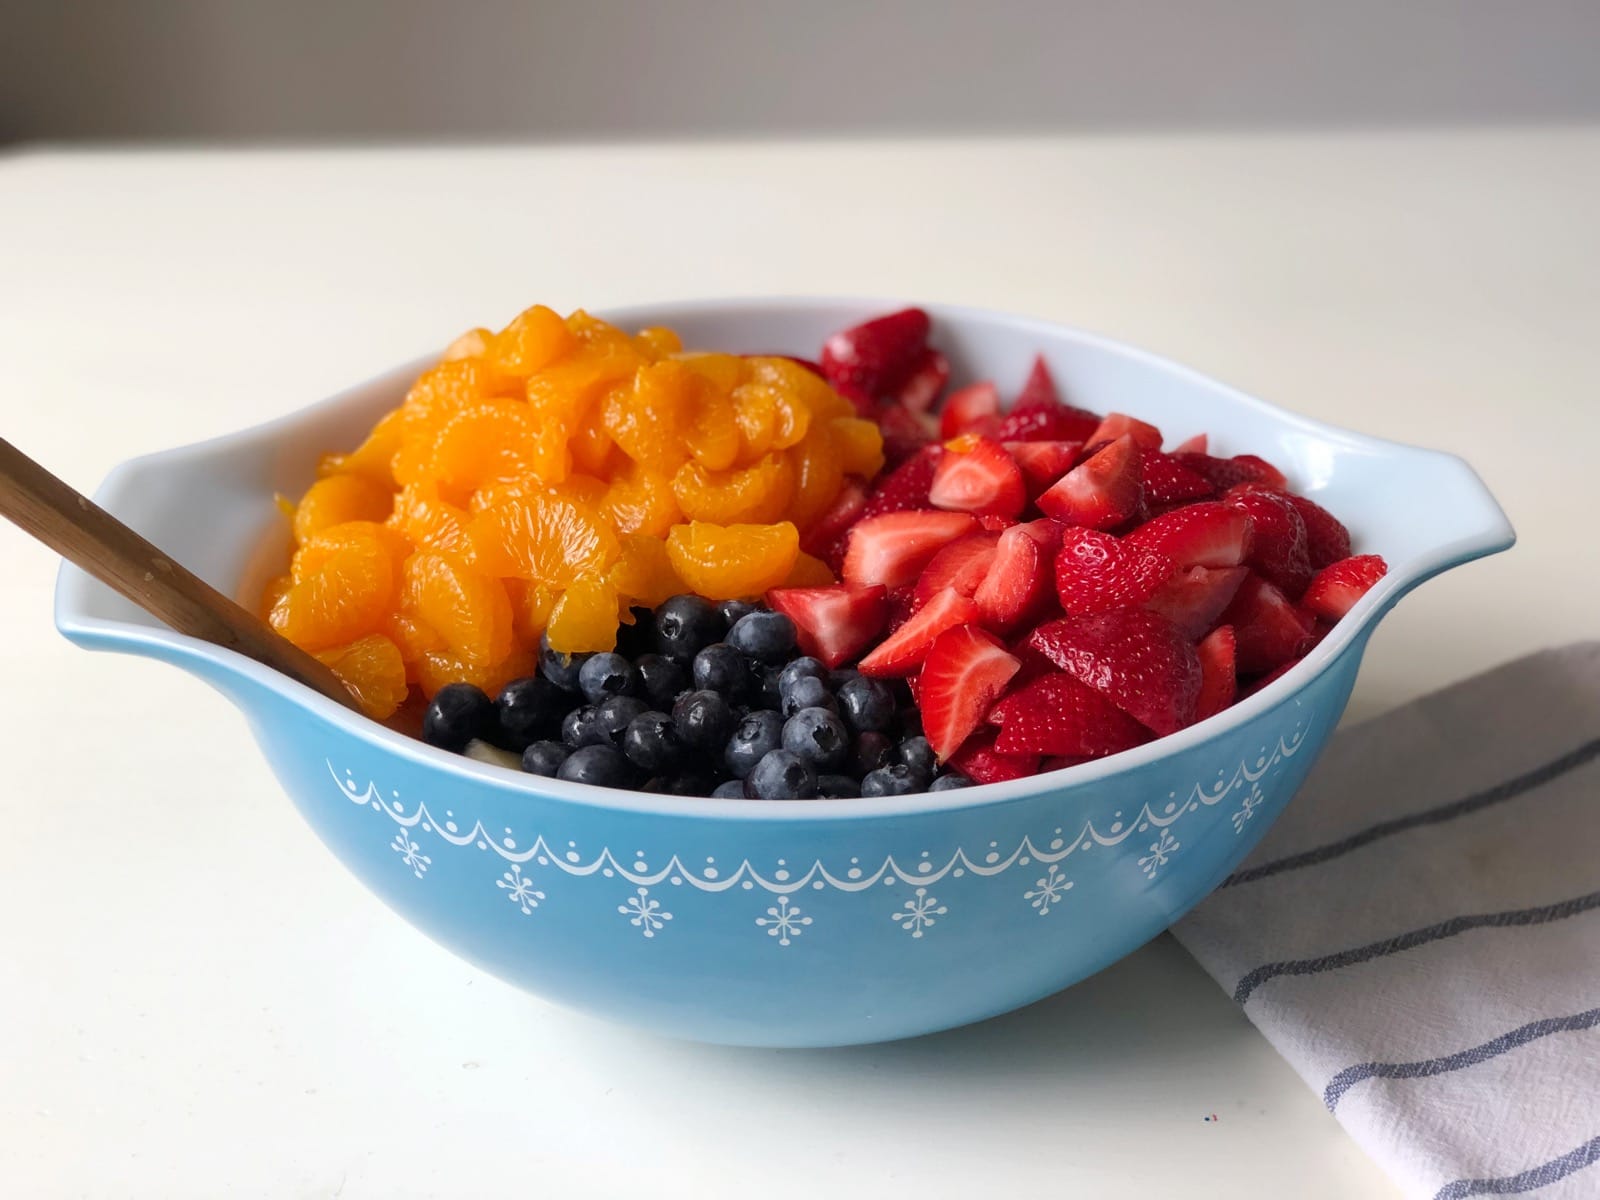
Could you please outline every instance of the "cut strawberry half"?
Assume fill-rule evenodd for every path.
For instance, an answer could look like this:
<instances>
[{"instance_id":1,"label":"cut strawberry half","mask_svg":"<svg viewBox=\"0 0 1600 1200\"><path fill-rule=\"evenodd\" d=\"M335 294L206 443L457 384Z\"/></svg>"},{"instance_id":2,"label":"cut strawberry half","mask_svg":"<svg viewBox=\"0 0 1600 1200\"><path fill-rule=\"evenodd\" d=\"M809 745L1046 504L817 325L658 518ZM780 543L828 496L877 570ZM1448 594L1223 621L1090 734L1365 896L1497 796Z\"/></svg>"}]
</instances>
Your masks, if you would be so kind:
<instances>
[{"instance_id":1,"label":"cut strawberry half","mask_svg":"<svg viewBox=\"0 0 1600 1200\"><path fill-rule=\"evenodd\" d=\"M933 595L950 587L963 596L972 597L988 573L995 560L1000 533L980 530L957 539L937 552L919 576L913 590L915 607L922 607Z\"/></svg>"},{"instance_id":2,"label":"cut strawberry half","mask_svg":"<svg viewBox=\"0 0 1600 1200\"><path fill-rule=\"evenodd\" d=\"M1302 656L1292 659L1282 664L1270 672L1251 683L1240 698L1246 698L1255 694L1280 679L1303 660Z\"/></svg>"},{"instance_id":3,"label":"cut strawberry half","mask_svg":"<svg viewBox=\"0 0 1600 1200\"><path fill-rule=\"evenodd\" d=\"M1041 617L1055 598L1053 563L1063 528L1053 521L1045 519L1011 527L1000 535L988 571L973 593L982 624L993 632L1005 633Z\"/></svg>"},{"instance_id":4,"label":"cut strawberry half","mask_svg":"<svg viewBox=\"0 0 1600 1200\"><path fill-rule=\"evenodd\" d=\"M837 585L832 587L775 589L767 592L767 601L773 609L788 616L795 624L799 646L804 652L821 660L832 669L852 659L875 640L883 630L887 614L886 590L880 586L863 587Z\"/></svg>"},{"instance_id":5,"label":"cut strawberry half","mask_svg":"<svg viewBox=\"0 0 1600 1200\"><path fill-rule=\"evenodd\" d=\"M1376 555L1361 555L1340 560L1322 569L1313 579L1302 597L1301 604L1307 611L1329 622L1336 622L1346 615L1352 606L1386 574L1387 566L1383 558Z\"/></svg>"},{"instance_id":6,"label":"cut strawberry half","mask_svg":"<svg viewBox=\"0 0 1600 1200\"><path fill-rule=\"evenodd\" d=\"M998 751L995 735L985 731L978 731L969 736L950 760L950 767L977 783L994 783L1030 776L1037 773L1040 767L1040 757L1035 754L1009 754Z\"/></svg>"},{"instance_id":7,"label":"cut strawberry half","mask_svg":"<svg viewBox=\"0 0 1600 1200\"><path fill-rule=\"evenodd\" d=\"M942 446L929 444L889 472L870 494L862 518L873 517L884 513L929 507L929 491L938 462L944 452Z\"/></svg>"},{"instance_id":8,"label":"cut strawberry half","mask_svg":"<svg viewBox=\"0 0 1600 1200\"><path fill-rule=\"evenodd\" d=\"M1147 503L1153 506L1174 504L1211 498L1216 495L1216 490L1207 479L1186 467L1176 457L1156 451L1147 451L1141 463Z\"/></svg>"},{"instance_id":9,"label":"cut strawberry half","mask_svg":"<svg viewBox=\"0 0 1600 1200\"><path fill-rule=\"evenodd\" d=\"M1027 643L1064 671L1105 695L1111 702L1160 735L1172 733L1194 721L1201 679L1199 662L1192 644L1172 623L1159 615L1139 610L1121 609L1094 615L1068 617L1039 626Z\"/></svg>"},{"instance_id":10,"label":"cut strawberry half","mask_svg":"<svg viewBox=\"0 0 1600 1200\"><path fill-rule=\"evenodd\" d=\"M1188 505L1155 518L1125 535L1128 543L1160 551L1168 556L1180 567L1200 566L1214 568L1237 566L1245 562L1252 545L1252 520L1248 513L1236 506L1217 501L1208 501Z\"/></svg>"},{"instance_id":11,"label":"cut strawberry half","mask_svg":"<svg viewBox=\"0 0 1600 1200\"><path fill-rule=\"evenodd\" d=\"M1277 490L1287 490L1287 481L1281 470L1255 455L1241 455L1230 458L1216 458L1204 453L1176 452L1175 456L1184 466L1208 479L1219 492L1242 483L1260 483Z\"/></svg>"},{"instance_id":12,"label":"cut strawberry half","mask_svg":"<svg viewBox=\"0 0 1600 1200\"><path fill-rule=\"evenodd\" d=\"M1063 408L1064 404L1046 363L1041 355L1036 355L1026 379L1015 401L1013 408L1019 410L1054 408Z\"/></svg>"},{"instance_id":13,"label":"cut strawberry half","mask_svg":"<svg viewBox=\"0 0 1600 1200\"><path fill-rule=\"evenodd\" d=\"M979 609L971 599L948 587L934 594L901 625L861 660L859 667L863 674L879 677L911 675L922 665L936 639L947 630L977 621Z\"/></svg>"},{"instance_id":14,"label":"cut strawberry half","mask_svg":"<svg viewBox=\"0 0 1600 1200\"><path fill-rule=\"evenodd\" d=\"M1296 608L1280 590L1252 572L1245 579L1221 620L1233 627L1236 640L1237 668L1240 674L1249 675L1272 670L1289 660L1301 656L1313 642L1316 632L1313 620Z\"/></svg>"},{"instance_id":15,"label":"cut strawberry half","mask_svg":"<svg viewBox=\"0 0 1600 1200\"><path fill-rule=\"evenodd\" d=\"M1009 441L1001 444L1021 469L1029 496L1036 497L1059 481L1074 466L1083 445L1075 441L1041 441L1033 442Z\"/></svg>"},{"instance_id":16,"label":"cut strawberry half","mask_svg":"<svg viewBox=\"0 0 1600 1200\"><path fill-rule=\"evenodd\" d=\"M945 444L946 453L937 465L930 491L930 501L934 507L946 510L991 515L1014 519L1020 514L1027 500L1022 473L1018 465L996 441L973 434L965 434Z\"/></svg>"},{"instance_id":17,"label":"cut strawberry half","mask_svg":"<svg viewBox=\"0 0 1600 1200\"><path fill-rule=\"evenodd\" d=\"M853 399L875 400L894 395L918 365L931 327L927 313L917 308L909 308L876 318L834 333L823 344L820 363L825 378L841 393Z\"/></svg>"},{"instance_id":18,"label":"cut strawberry half","mask_svg":"<svg viewBox=\"0 0 1600 1200\"><path fill-rule=\"evenodd\" d=\"M917 360L911 371L896 393L896 399L901 406L914 413L926 413L931 409L950 379L950 366L944 355L930 348L924 350Z\"/></svg>"},{"instance_id":19,"label":"cut strawberry half","mask_svg":"<svg viewBox=\"0 0 1600 1200\"><path fill-rule=\"evenodd\" d=\"M1208 450L1208 435L1204 432L1187 439L1174 448L1173 454L1180 454L1191 453L1206 454Z\"/></svg>"},{"instance_id":20,"label":"cut strawberry half","mask_svg":"<svg viewBox=\"0 0 1600 1200\"><path fill-rule=\"evenodd\" d=\"M947 398L940 412L940 438L947 440L969 431L985 419L997 416L1000 409L1000 394L993 383L985 381L957 390Z\"/></svg>"},{"instance_id":21,"label":"cut strawberry half","mask_svg":"<svg viewBox=\"0 0 1600 1200\"><path fill-rule=\"evenodd\" d=\"M885 628L885 635L891 635L903 625L919 607L912 587L908 586L889 590L887 598L887 618Z\"/></svg>"},{"instance_id":22,"label":"cut strawberry half","mask_svg":"<svg viewBox=\"0 0 1600 1200\"><path fill-rule=\"evenodd\" d=\"M1083 444L1098 426L1101 419L1096 415L1065 406L1049 407L1024 407L1018 406L1003 415L992 436L1001 441L1075 441Z\"/></svg>"},{"instance_id":23,"label":"cut strawberry half","mask_svg":"<svg viewBox=\"0 0 1600 1200\"><path fill-rule=\"evenodd\" d=\"M990 721L1002 727L995 748L1007 754L1035 754L1092 758L1121 752L1150 740L1150 731L1100 693L1067 674L1059 672L1036 679L1003 699L990 714Z\"/></svg>"},{"instance_id":24,"label":"cut strawberry half","mask_svg":"<svg viewBox=\"0 0 1600 1200\"><path fill-rule=\"evenodd\" d=\"M1315 502L1299 495L1288 494L1288 498L1302 518L1306 531L1308 556L1312 567L1319 570L1351 555L1351 539L1348 529L1334 516Z\"/></svg>"},{"instance_id":25,"label":"cut strawberry half","mask_svg":"<svg viewBox=\"0 0 1600 1200\"><path fill-rule=\"evenodd\" d=\"M1196 708L1196 721L1203 720L1229 707L1234 701L1237 690L1236 657L1236 640L1232 626L1219 626L1198 643L1196 650L1201 669L1201 685Z\"/></svg>"},{"instance_id":26,"label":"cut strawberry half","mask_svg":"<svg viewBox=\"0 0 1600 1200\"><path fill-rule=\"evenodd\" d=\"M1021 665L993 636L970 624L942 632L929 651L919 676L918 697L925 735L940 761L947 760L982 722L991 706Z\"/></svg>"},{"instance_id":27,"label":"cut strawberry half","mask_svg":"<svg viewBox=\"0 0 1600 1200\"><path fill-rule=\"evenodd\" d=\"M1045 514L1068 524L1106 530L1126 523L1139 512L1143 502L1141 452L1131 437L1123 436L1082 462L1038 498L1038 506Z\"/></svg>"},{"instance_id":28,"label":"cut strawberry half","mask_svg":"<svg viewBox=\"0 0 1600 1200\"><path fill-rule=\"evenodd\" d=\"M1158 427L1122 413L1113 412L1107 415L1086 440L1091 444L1099 441L1110 442L1124 436L1130 436L1142 451L1160 451L1164 437Z\"/></svg>"},{"instance_id":29,"label":"cut strawberry half","mask_svg":"<svg viewBox=\"0 0 1600 1200\"><path fill-rule=\"evenodd\" d=\"M1093 529L1073 527L1063 530L1054 565L1054 582L1062 608L1069 614L1085 615L1141 605L1151 598L1174 571L1174 561L1160 551L1140 546Z\"/></svg>"},{"instance_id":30,"label":"cut strawberry half","mask_svg":"<svg viewBox=\"0 0 1600 1200\"><path fill-rule=\"evenodd\" d=\"M885 460L890 466L896 466L911 458L934 440L938 423L928 414L915 413L896 403L889 403L876 410L875 418L882 434Z\"/></svg>"},{"instance_id":31,"label":"cut strawberry half","mask_svg":"<svg viewBox=\"0 0 1600 1200\"><path fill-rule=\"evenodd\" d=\"M1258 488L1235 487L1226 493L1223 502L1249 514L1253 524L1251 549L1245 560L1256 572L1292 598L1298 598L1309 582L1312 575L1304 523L1298 511L1285 494Z\"/></svg>"},{"instance_id":32,"label":"cut strawberry half","mask_svg":"<svg viewBox=\"0 0 1600 1200\"><path fill-rule=\"evenodd\" d=\"M841 572L846 582L861 585L881 584L890 589L911 584L940 549L976 528L976 521L970 514L930 510L912 510L885 514L860 520L851 530Z\"/></svg>"},{"instance_id":33,"label":"cut strawberry half","mask_svg":"<svg viewBox=\"0 0 1600 1200\"><path fill-rule=\"evenodd\" d=\"M1180 569L1162 584L1146 603L1146 608L1167 618L1190 638L1199 638L1212 628L1232 601L1249 571L1243 566L1224 568L1189 567Z\"/></svg>"},{"instance_id":34,"label":"cut strawberry half","mask_svg":"<svg viewBox=\"0 0 1600 1200\"><path fill-rule=\"evenodd\" d=\"M806 531L802 537L801 548L806 552L827 562L836 570L842 560L843 547L849 528L866 513L869 497L864 483L851 476L842 487L833 503Z\"/></svg>"}]
</instances>

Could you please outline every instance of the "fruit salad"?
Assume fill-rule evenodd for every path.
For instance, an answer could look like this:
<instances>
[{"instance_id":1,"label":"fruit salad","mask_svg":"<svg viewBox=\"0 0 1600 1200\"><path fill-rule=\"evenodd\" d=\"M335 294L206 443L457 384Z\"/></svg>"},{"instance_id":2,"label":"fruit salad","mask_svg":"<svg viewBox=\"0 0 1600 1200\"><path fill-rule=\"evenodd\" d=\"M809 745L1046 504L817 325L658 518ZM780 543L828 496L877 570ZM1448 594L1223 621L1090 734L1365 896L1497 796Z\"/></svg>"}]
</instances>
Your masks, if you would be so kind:
<instances>
[{"instance_id":1,"label":"fruit salad","mask_svg":"<svg viewBox=\"0 0 1600 1200\"><path fill-rule=\"evenodd\" d=\"M1161 430L1131 414L1087 412L1064 399L1041 358L1010 404L988 380L955 388L927 313L895 311L830 336L815 360L684 348L670 329L624 332L587 315L532 308L497 333L477 329L459 338L354 451L324 457L317 482L288 511L297 545L288 573L269 585L263 607L277 630L331 665L370 712L449 750L564 781L689 795L789 800L897 795L1013 779L1118 753L1210 717L1289 670L1386 572L1381 557L1353 553L1349 531L1262 457L1214 454L1204 433L1169 449Z\"/></svg>"}]
</instances>

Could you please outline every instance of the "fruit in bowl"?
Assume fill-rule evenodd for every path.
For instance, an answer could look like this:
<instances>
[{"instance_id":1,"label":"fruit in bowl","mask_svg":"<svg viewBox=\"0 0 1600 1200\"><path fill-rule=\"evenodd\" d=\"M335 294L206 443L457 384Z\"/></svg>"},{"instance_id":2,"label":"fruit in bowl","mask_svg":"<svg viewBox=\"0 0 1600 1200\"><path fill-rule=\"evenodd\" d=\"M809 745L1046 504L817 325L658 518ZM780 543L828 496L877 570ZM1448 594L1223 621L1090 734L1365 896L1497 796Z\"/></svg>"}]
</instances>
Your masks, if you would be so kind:
<instances>
[{"instance_id":1,"label":"fruit in bowl","mask_svg":"<svg viewBox=\"0 0 1600 1200\"><path fill-rule=\"evenodd\" d=\"M607 314L618 329L672 328L685 346L804 357L823 347L819 367L850 369L833 390L880 429L888 471L856 491L846 480L830 509L796 534L842 579L764 583L771 609L858 670L950 588L966 616L938 634L965 648L950 671L862 675L916 690L926 720L939 690L1017 662L964 744L980 738L969 762L952 765L973 780L1059 712L1085 713L1079 734L1093 755L1038 755L1038 771L964 789L795 801L601 787L480 762L362 717L242 657L171 633L69 567L58 589L58 625L85 645L148 653L202 675L247 711L268 763L325 845L377 896L438 942L528 991L611 1020L696 1039L758 1045L843 1045L930 1032L1015 1008L1098 970L1166 928L1235 867L1290 799L1342 712L1374 624L1407 591L1436 573L1511 544L1500 510L1469 468L1449 456L1335 430L1251 398L1134 348L1042 321L929 305L934 351L891 386L830 339L896 306L852 301L694 302ZM1190 534L1202 553L1135 604L1146 578L1104 585L1069 571L1068 610L1058 578L1058 546L1042 593L1005 586L984 562L988 538L950 555L944 583L916 605L916 588L938 554L908 567L884 540L855 555L896 583L850 583L852 535L834 549L809 537L936 509L950 526L995 535L996 561L1028 558L1029 528L1059 518L1039 501L1091 458L1049 444L1070 437L1060 415L1023 406L1036 355L1065 406L1130 414L1108 445L1158 429L1176 458L1202 432L1215 496L1198 501L1293 527L1231 455L1254 454L1349 529L1360 555L1381 555L1388 573L1354 562L1318 581L1291 555L1241 563L1246 572L1229 601L1235 670L1246 681L1233 705L1200 719L1229 655L1228 636L1196 628L1214 579L1193 572L1236 572L1225 526ZM251 600L284 568L288 531L270 516L273 495L304 496L317 483L316 458L331 448L358 445L438 359L418 362L282 422L121 466L95 498L217 585ZM981 513L920 502L895 508L881 494L904 464L999 444L1023 476L1024 509ZM1200 662L1201 681L1188 724L1188 689L1127 688L1092 666L1095 646L1121 648L1158 627L1170 643L1173 629ZM1114 538L1124 555L1175 557L1184 529L1137 537L1098 518L1062 526L1062 545ZM962 505L986 494L985 471L947 469L940 498ZM881 633L851 646L856 610L870 608L859 589L884 588ZM1074 484L1048 503L1087 512L1125 502ZM1309 651L1242 632L1312 621ZM758 764L771 749L772 720L756 716L739 742ZM995 633L981 618L1028 609L1029 597L1048 609ZM796 608L781 585L824 594ZM826 682L842 711L847 679ZM716 566L715 537L693 538ZM640 675L641 650L617 644Z\"/></svg>"}]
</instances>

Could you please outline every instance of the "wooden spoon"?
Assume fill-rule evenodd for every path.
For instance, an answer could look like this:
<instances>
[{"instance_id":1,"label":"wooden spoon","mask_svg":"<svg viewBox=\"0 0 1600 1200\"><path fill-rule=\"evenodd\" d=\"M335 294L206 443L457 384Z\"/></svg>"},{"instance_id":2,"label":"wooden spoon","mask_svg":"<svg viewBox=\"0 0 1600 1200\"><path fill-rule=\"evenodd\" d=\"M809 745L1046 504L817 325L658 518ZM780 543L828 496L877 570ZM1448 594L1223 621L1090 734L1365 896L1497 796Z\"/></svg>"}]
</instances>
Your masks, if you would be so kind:
<instances>
[{"instance_id":1,"label":"wooden spoon","mask_svg":"<svg viewBox=\"0 0 1600 1200\"><path fill-rule=\"evenodd\" d=\"M56 552L178 632L239 653L285 675L359 712L360 704L329 667L277 633L270 626L190 572L131 529L0 438L0 513Z\"/></svg>"}]
</instances>

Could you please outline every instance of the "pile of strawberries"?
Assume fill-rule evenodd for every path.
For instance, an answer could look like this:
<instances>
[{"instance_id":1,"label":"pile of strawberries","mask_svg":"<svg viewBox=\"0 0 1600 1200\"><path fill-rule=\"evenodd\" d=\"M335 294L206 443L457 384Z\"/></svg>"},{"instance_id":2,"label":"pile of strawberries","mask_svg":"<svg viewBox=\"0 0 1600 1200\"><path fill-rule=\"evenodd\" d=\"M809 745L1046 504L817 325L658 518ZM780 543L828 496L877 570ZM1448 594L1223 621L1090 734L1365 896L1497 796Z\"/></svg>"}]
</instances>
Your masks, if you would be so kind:
<instances>
[{"instance_id":1,"label":"pile of strawberries","mask_svg":"<svg viewBox=\"0 0 1600 1200\"><path fill-rule=\"evenodd\" d=\"M808 535L807 550L829 561L843 581L831 587L773 589L767 602L795 620L802 649L835 668L855 660L866 676L906 678L918 703L926 736L939 758L978 782L993 782L1117 753L1211 716L1290 669L1387 570L1377 555L1352 556L1349 532L1332 513L1290 490L1282 472L1256 456L1213 457L1204 434L1164 452L1162 431L1130 415L1090 413L1063 402L1041 358L1009 410L991 382L968 385L941 400L950 372L943 356L929 346L930 318L910 308L839 332L826 341L819 366L830 382L883 428L890 467L873 488L851 487Z\"/></svg>"}]
</instances>

